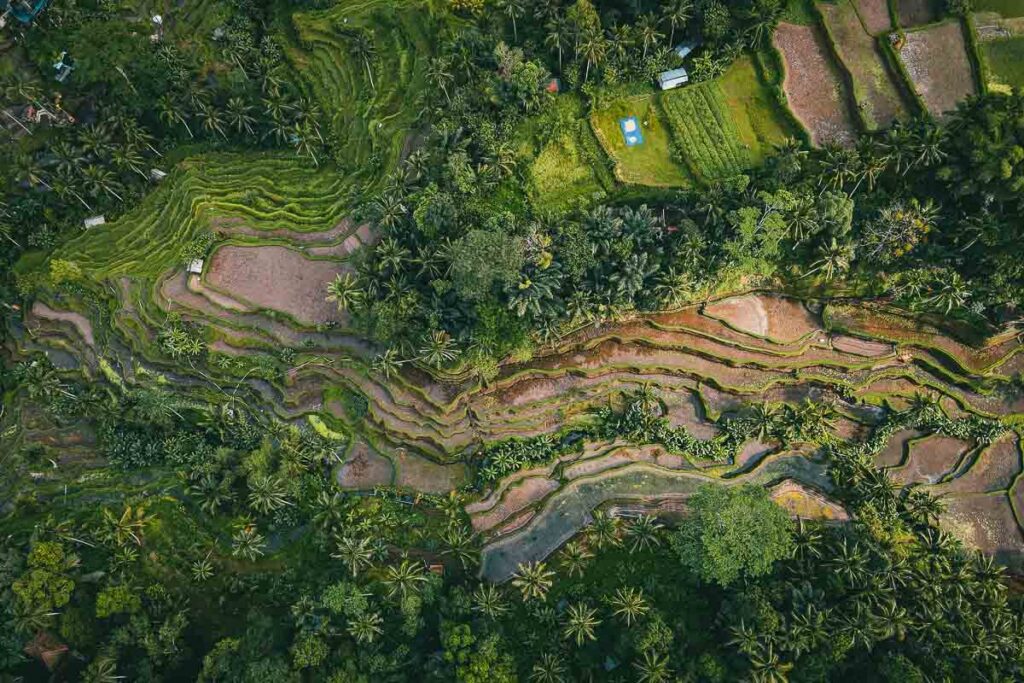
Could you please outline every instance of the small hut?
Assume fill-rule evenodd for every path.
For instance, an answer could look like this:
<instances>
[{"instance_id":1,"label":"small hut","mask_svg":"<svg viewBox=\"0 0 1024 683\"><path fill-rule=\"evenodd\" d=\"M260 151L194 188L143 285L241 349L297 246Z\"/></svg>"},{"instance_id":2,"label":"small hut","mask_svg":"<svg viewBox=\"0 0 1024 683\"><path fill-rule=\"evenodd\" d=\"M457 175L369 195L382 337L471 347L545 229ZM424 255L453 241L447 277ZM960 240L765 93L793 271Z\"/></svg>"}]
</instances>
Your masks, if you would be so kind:
<instances>
[{"instance_id":1,"label":"small hut","mask_svg":"<svg viewBox=\"0 0 1024 683\"><path fill-rule=\"evenodd\" d=\"M662 72L658 77L658 83L661 90L668 90L676 88L687 83L689 80L688 74L685 68L680 68Z\"/></svg>"},{"instance_id":2,"label":"small hut","mask_svg":"<svg viewBox=\"0 0 1024 683\"><path fill-rule=\"evenodd\" d=\"M106 221L104 215L100 215L87 218L83 221L83 225L85 229L90 229L94 227L105 225Z\"/></svg>"},{"instance_id":3,"label":"small hut","mask_svg":"<svg viewBox=\"0 0 1024 683\"><path fill-rule=\"evenodd\" d=\"M203 271L204 263L204 259L193 259L188 266L188 273L196 275L201 275Z\"/></svg>"}]
</instances>

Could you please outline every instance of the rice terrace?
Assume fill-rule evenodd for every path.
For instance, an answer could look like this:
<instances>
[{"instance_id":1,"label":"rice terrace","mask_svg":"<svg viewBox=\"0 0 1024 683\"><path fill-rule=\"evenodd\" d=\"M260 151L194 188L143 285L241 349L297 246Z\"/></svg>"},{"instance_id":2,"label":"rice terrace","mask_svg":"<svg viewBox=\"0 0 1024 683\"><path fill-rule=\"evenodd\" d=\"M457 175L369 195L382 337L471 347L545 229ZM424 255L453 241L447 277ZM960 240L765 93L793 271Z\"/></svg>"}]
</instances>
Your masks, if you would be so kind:
<instances>
[{"instance_id":1,"label":"rice terrace","mask_svg":"<svg viewBox=\"0 0 1024 683\"><path fill-rule=\"evenodd\" d=\"M1009 0L410 0L0 0L0 467L0 679L15 681L812 681L998 681L1024 679L1024 153L1024 6Z\"/></svg>"}]
</instances>

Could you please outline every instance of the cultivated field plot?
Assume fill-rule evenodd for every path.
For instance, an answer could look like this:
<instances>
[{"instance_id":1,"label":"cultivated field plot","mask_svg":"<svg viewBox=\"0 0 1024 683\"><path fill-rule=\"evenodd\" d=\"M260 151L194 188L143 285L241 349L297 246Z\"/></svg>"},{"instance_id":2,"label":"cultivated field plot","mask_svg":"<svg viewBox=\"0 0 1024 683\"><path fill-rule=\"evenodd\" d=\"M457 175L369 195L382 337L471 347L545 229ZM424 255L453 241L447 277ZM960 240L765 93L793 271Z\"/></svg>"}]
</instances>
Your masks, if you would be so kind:
<instances>
[{"instance_id":1,"label":"cultivated field plot","mask_svg":"<svg viewBox=\"0 0 1024 683\"><path fill-rule=\"evenodd\" d=\"M739 132L726 105L721 87L715 82L706 82L664 93L661 98L669 126L678 147L695 173L704 180L712 180L730 177L740 173L751 165L752 161L748 148L740 139Z\"/></svg>"},{"instance_id":2,"label":"cultivated field plot","mask_svg":"<svg viewBox=\"0 0 1024 683\"><path fill-rule=\"evenodd\" d=\"M873 36L885 33L891 30L892 24L887 0L854 0L857 13L863 23L864 29Z\"/></svg>"},{"instance_id":3,"label":"cultivated field plot","mask_svg":"<svg viewBox=\"0 0 1024 683\"><path fill-rule=\"evenodd\" d=\"M817 145L832 143L847 145L852 144L856 136L856 129L838 67L833 62L824 38L818 27L781 23L773 36L775 44L782 54L786 71L783 86L790 108L811 134L812 141Z\"/></svg>"},{"instance_id":4,"label":"cultivated field plot","mask_svg":"<svg viewBox=\"0 0 1024 683\"><path fill-rule=\"evenodd\" d=\"M904 28L910 28L924 25L937 21L941 14L940 0L896 0L898 22Z\"/></svg>"},{"instance_id":5,"label":"cultivated field plot","mask_svg":"<svg viewBox=\"0 0 1024 683\"><path fill-rule=\"evenodd\" d=\"M898 53L917 92L932 115L938 116L955 109L957 103L976 92L975 79L967 54L961 26L957 21L906 33L906 42Z\"/></svg>"},{"instance_id":6,"label":"cultivated field plot","mask_svg":"<svg viewBox=\"0 0 1024 683\"><path fill-rule=\"evenodd\" d=\"M895 79L889 70L876 40L866 31L856 10L849 0L840 0L835 3L822 3L818 5L829 31L835 42L840 58L853 76L854 86L853 94L862 115L871 129L886 128L894 119L905 118L907 113Z\"/></svg>"},{"instance_id":7,"label":"cultivated field plot","mask_svg":"<svg viewBox=\"0 0 1024 683\"><path fill-rule=\"evenodd\" d=\"M615 164L615 176L620 182L652 186L686 186L694 184L693 177L686 167L675 160L670 133L654 95L640 95L624 97L603 98L590 119L595 134L606 152ZM619 119L635 115L641 124L644 140L639 146L627 147L619 126Z\"/></svg>"},{"instance_id":8,"label":"cultivated field plot","mask_svg":"<svg viewBox=\"0 0 1024 683\"><path fill-rule=\"evenodd\" d=\"M241 246L229 244L218 248L209 260L205 276L206 284L232 297L260 308L284 313L302 324L312 325L330 322L341 322L342 317L334 304L325 300L325 286L344 268L335 261L308 258L299 252L285 247L275 246Z\"/></svg>"},{"instance_id":9,"label":"cultivated field plot","mask_svg":"<svg viewBox=\"0 0 1024 683\"><path fill-rule=\"evenodd\" d=\"M774 147L797 134L791 123L780 110L772 94L759 78L751 58L743 56L733 63L722 77L717 80L727 109L752 162L756 165L774 151Z\"/></svg>"},{"instance_id":10,"label":"cultivated field plot","mask_svg":"<svg viewBox=\"0 0 1024 683\"><path fill-rule=\"evenodd\" d=\"M1024 17L1004 17L995 12L976 12L973 17L979 43L979 52L987 67L989 81L987 85L990 90L1009 93L1014 87L1024 87ZM1024 2L1020 2L1021 6L1019 11L1024 12Z\"/></svg>"},{"instance_id":11,"label":"cultivated field plot","mask_svg":"<svg viewBox=\"0 0 1024 683\"><path fill-rule=\"evenodd\" d=\"M706 305L702 313L709 317L720 320L731 327L748 334L785 343L796 342L821 329L822 322L803 305L800 301L783 297L755 295L751 294L723 299Z\"/></svg>"}]
</instances>

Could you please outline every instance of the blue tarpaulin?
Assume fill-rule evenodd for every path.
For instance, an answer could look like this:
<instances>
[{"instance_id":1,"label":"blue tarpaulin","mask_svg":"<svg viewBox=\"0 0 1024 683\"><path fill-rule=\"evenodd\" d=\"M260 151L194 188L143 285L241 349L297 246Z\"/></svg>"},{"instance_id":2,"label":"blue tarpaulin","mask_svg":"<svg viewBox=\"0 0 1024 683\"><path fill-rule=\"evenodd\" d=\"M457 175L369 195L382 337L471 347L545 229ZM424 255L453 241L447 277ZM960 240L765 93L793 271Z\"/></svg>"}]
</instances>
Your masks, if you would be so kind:
<instances>
[{"instance_id":1,"label":"blue tarpaulin","mask_svg":"<svg viewBox=\"0 0 1024 683\"><path fill-rule=\"evenodd\" d=\"M623 135L626 146L630 147L639 145L643 143L643 136L639 122L635 116L630 116L619 120L620 129Z\"/></svg>"}]
</instances>

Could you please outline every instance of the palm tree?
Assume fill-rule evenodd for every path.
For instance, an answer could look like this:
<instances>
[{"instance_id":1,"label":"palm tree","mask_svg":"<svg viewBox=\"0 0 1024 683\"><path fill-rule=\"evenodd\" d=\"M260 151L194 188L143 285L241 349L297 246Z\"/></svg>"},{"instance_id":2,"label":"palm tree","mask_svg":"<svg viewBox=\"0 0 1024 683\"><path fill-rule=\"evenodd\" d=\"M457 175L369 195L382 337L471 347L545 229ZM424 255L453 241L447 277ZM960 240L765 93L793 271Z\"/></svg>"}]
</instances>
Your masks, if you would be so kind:
<instances>
[{"instance_id":1,"label":"palm tree","mask_svg":"<svg viewBox=\"0 0 1024 683\"><path fill-rule=\"evenodd\" d=\"M849 269L854 253L854 246L849 243L839 243L836 238L832 237L829 243L821 245L818 250L818 260L812 263L810 268L805 277L820 271L825 280L830 281Z\"/></svg>"},{"instance_id":2,"label":"palm tree","mask_svg":"<svg viewBox=\"0 0 1024 683\"><path fill-rule=\"evenodd\" d=\"M255 525L249 523L241 526L232 537L232 555L236 557L241 557L253 561L264 554L266 545L265 539L258 531Z\"/></svg>"},{"instance_id":3,"label":"palm tree","mask_svg":"<svg viewBox=\"0 0 1024 683\"><path fill-rule=\"evenodd\" d=\"M640 42L643 47L643 58L646 59L649 48L657 45L660 40L665 36L657 30L657 21L653 14L648 14L642 16L637 24L637 28Z\"/></svg>"},{"instance_id":4,"label":"palm tree","mask_svg":"<svg viewBox=\"0 0 1024 683\"><path fill-rule=\"evenodd\" d=\"M586 62L584 82L587 82L589 75L589 71L592 65L600 64L603 60L607 51L607 43L603 35L600 30L588 32L584 37L580 47L580 51Z\"/></svg>"},{"instance_id":5,"label":"palm tree","mask_svg":"<svg viewBox=\"0 0 1024 683\"><path fill-rule=\"evenodd\" d=\"M674 44L674 35L675 31L678 27L686 25L692 18L694 13L694 5L693 0L672 0L662 5L661 16L662 21L668 23L670 27L670 44Z\"/></svg>"},{"instance_id":6,"label":"palm tree","mask_svg":"<svg viewBox=\"0 0 1024 683\"><path fill-rule=\"evenodd\" d=\"M251 113L253 108L249 105L240 97L233 97L228 100L226 107L226 115L228 124L234 127L237 133L241 134L244 130L249 136L254 135L255 131L254 126L256 122L255 118Z\"/></svg>"},{"instance_id":7,"label":"palm tree","mask_svg":"<svg viewBox=\"0 0 1024 683\"><path fill-rule=\"evenodd\" d=\"M105 168L94 164L90 164L83 168L81 172L83 183L88 194L93 197L98 197L105 193L110 195L123 202L123 199L117 191L120 185L109 170Z\"/></svg>"},{"instance_id":8,"label":"palm tree","mask_svg":"<svg viewBox=\"0 0 1024 683\"><path fill-rule=\"evenodd\" d=\"M209 514L213 515L221 508L231 503L235 497L231 487L230 480L226 478L221 479L208 472L203 474L196 480L189 484L186 489L187 494L199 499L200 508Z\"/></svg>"},{"instance_id":9,"label":"palm tree","mask_svg":"<svg viewBox=\"0 0 1024 683\"><path fill-rule=\"evenodd\" d=\"M268 514L292 503L286 497L284 482L277 476L253 474L248 480L249 493L248 500L250 507L263 514Z\"/></svg>"},{"instance_id":10,"label":"palm tree","mask_svg":"<svg viewBox=\"0 0 1024 683\"><path fill-rule=\"evenodd\" d=\"M191 574L194 581L200 583L207 581L214 575L214 568L208 556L195 561L191 564Z\"/></svg>"},{"instance_id":11,"label":"palm tree","mask_svg":"<svg viewBox=\"0 0 1024 683\"><path fill-rule=\"evenodd\" d=\"M571 35L571 29L567 20L563 17L559 16L546 24L546 34L544 40L544 44L551 50L557 52L558 56L558 65L560 74L563 68L563 53L564 49L568 43Z\"/></svg>"},{"instance_id":12,"label":"palm tree","mask_svg":"<svg viewBox=\"0 0 1024 683\"><path fill-rule=\"evenodd\" d=\"M620 535L621 525L621 519L608 515L604 510L598 510L593 513L593 520L586 530L588 542L600 551L606 547L616 546L621 543Z\"/></svg>"},{"instance_id":13,"label":"palm tree","mask_svg":"<svg viewBox=\"0 0 1024 683\"><path fill-rule=\"evenodd\" d=\"M310 157L314 162L315 166L319 167L319 160L316 153L318 148L313 138L313 134L320 135L313 125L308 119L297 123L288 128L288 134L292 142L296 149L297 155Z\"/></svg>"},{"instance_id":14,"label":"palm tree","mask_svg":"<svg viewBox=\"0 0 1024 683\"><path fill-rule=\"evenodd\" d=\"M345 536L337 539L336 550L331 556L342 561L349 569L354 580L362 569L367 568L372 565L373 551L367 538L356 539L350 536Z\"/></svg>"},{"instance_id":15,"label":"palm tree","mask_svg":"<svg viewBox=\"0 0 1024 683\"><path fill-rule=\"evenodd\" d=\"M137 173L146 181L149 177L142 168L143 158L136 147L132 145L122 145L115 148L112 153L111 160L115 167L122 171L128 171Z\"/></svg>"},{"instance_id":16,"label":"palm tree","mask_svg":"<svg viewBox=\"0 0 1024 683\"><path fill-rule=\"evenodd\" d=\"M971 293L966 283L958 272L953 271L944 279L936 292L931 296L925 299L925 302L943 310L946 315L955 308L961 308L966 305Z\"/></svg>"},{"instance_id":17,"label":"palm tree","mask_svg":"<svg viewBox=\"0 0 1024 683\"><path fill-rule=\"evenodd\" d=\"M47 189L52 189L43 176L43 169L41 164L32 154L20 154L15 161L15 179L19 182L23 182L27 184L31 187L41 185Z\"/></svg>"},{"instance_id":18,"label":"palm tree","mask_svg":"<svg viewBox=\"0 0 1024 683\"><path fill-rule=\"evenodd\" d=\"M778 656L773 650L773 646L769 643L750 655L751 669L751 680L755 683L786 683L788 679L787 674L793 668L792 664L781 662Z\"/></svg>"},{"instance_id":19,"label":"palm tree","mask_svg":"<svg viewBox=\"0 0 1024 683\"><path fill-rule=\"evenodd\" d=\"M595 628L601 623L596 614L596 609L590 607L583 603L578 603L567 607L567 622L563 632L565 638L574 640L579 648L587 640L596 640Z\"/></svg>"},{"instance_id":20,"label":"palm tree","mask_svg":"<svg viewBox=\"0 0 1024 683\"><path fill-rule=\"evenodd\" d=\"M343 312L349 310L352 306L360 301L362 297L362 291L355 276L351 273L347 272L343 274L338 274L334 280L327 284L327 289L328 295L325 300L335 302L339 311Z\"/></svg>"},{"instance_id":21,"label":"palm tree","mask_svg":"<svg viewBox=\"0 0 1024 683\"><path fill-rule=\"evenodd\" d=\"M83 683L114 683L126 679L127 676L117 675L117 662L115 657L106 655L102 655L91 662L82 675L82 679Z\"/></svg>"},{"instance_id":22,"label":"palm tree","mask_svg":"<svg viewBox=\"0 0 1024 683\"><path fill-rule=\"evenodd\" d=\"M399 372L401 364L396 350L389 348L374 358L371 366L373 370L381 374L389 380Z\"/></svg>"},{"instance_id":23,"label":"palm tree","mask_svg":"<svg viewBox=\"0 0 1024 683\"><path fill-rule=\"evenodd\" d=\"M561 657L555 653L543 653L538 661L533 664L529 678L533 683L563 683L567 680L565 676L566 671L566 667Z\"/></svg>"},{"instance_id":24,"label":"palm tree","mask_svg":"<svg viewBox=\"0 0 1024 683\"><path fill-rule=\"evenodd\" d=\"M184 103L181 99L167 93L162 96L158 102L158 115L165 125L169 126L175 123L179 123L184 126L190 138L194 138L194 135L189 125L186 117L184 113Z\"/></svg>"},{"instance_id":25,"label":"palm tree","mask_svg":"<svg viewBox=\"0 0 1024 683\"><path fill-rule=\"evenodd\" d=\"M78 136L78 140L86 156L90 156L98 160L102 160L108 158L113 148L111 136L110 132L107 126L103 124L89 124L82 129Z\"/></svg>"},{"instance_id":26,"label":"palm tree","mask_svg":"<svg viewBox=\"0 0 1024 683\"><path fill-rule=\"evenodd\" d=\"M577 573L582 577L589 560L595 556L579 541L575 540L566 544L560 554L560 564L567 572L570 577Z\"/></svg>"},{"instance_id":27,"label":"palm tree","mask_svg":"<svg viewBox=\"0 0 1024 683\"><path fill-rule=\"evenodd\" d=\"M433 86L440 88L445 95L447 102L451 105L451 100L448 88L448 84L454 83L454 75L451 73L449 60L442 58L435 58L431 60L426 72L426 76Z\"/></svg>"},{"instance_id":28,"label":"palm tree","mask_svg":"<svg viewBox=\"0 0 1024 683\"><path fill-rule=\"evenodd\" d=\"M349 620L348 631L355 639L358 643L370 644L383 632L382 627L383 619L377 612L364 612Z\"/></svg>"},{"instance_id":29,"label":"palm tree","mask_svg":"<svg viewBox=\"0 0 1024 683\"><path fill-rule=\"evenodd\" d=\"M640 617L648 612L650 608L640 588L618 588L615 593L609 600L615 616L621 616L625 621L627 628Z\"/></svg>"},{"instance_id":30,"label":"palm tree","mask_svg":"<svg viewBox=\"0 0 1024 683\"><path fill-rule=\"evenodd\" d=\"M103 511L104 537L122 547L130 541L141 546L143 542L143 530L150 520L142 506L133 507L129 505L125 507L120 517L105 507Z\"/></svg>"},{"instance_id":31,"label":"palm tree","mask_svg":"<svg viewBox=\"0 0 1024 683\"><path fill-rule=\"evenodd\" d=\"M199 102L197 108L196 114L200 121L202 128L211 134L217 133L226 140L227 138L225 130L225 120L220 110L214 105L204 102Z\"/></svg>"},{"instance_id":32,"label":"palm tree","mask_svg":"<svg viewBox=\"0 0 1024 683\"><path fill-rule=\"evenodd\" d=\"M474 603L473 610L481 614L490 619L496 619L509 610L498 588L490 584L480 584L474 592L472 597Z\"/></svg>"},{"instance_id":33,"label":"palm tree","mask_svg":"<svg viewBox=\"0 0 1024 683\"><path fill-rule=\"evenodd\" d=\"M373 79L370 61L376 54L376 47L371 38L361 31L360 33L349 34L350 47L355 56L363 61L370 85L371 89L375 91L375 84Z\"/></svg>"},{"instance_id":34,"label":"palm tree","mask_svg":"<svg viewBox=\"0 0 1024 683\"><path fill-rule=\"evenodd\" d=\"M513 575L512 584L521 590L524 600L544 599L553 582L554 572L547 569L544 562L532 562L530 563L521 563L517 566L517 570Z\"/></svg>"},{"instance_id":35,"label":"palm tree","mask_svg":"<svg viewBox=\"0 0 1024 683\"><path fill-rule=\"evenodd\" d=\"M419 352L422 360L435 367L440 368L444 363L454 361L459 355L459 350L455 342L446 331L436 330L429 334Z\"/></svg>"},{"instance_id":36,"label":"palm tree","mask_svg":"<svg viewBox=\"0 0 1024 683\"><path fill-rule=\"evenodd\" d=\"M389 565L385 571L385 575L382 581L388 588L389 599L399 593L403 600L411 594L416 594L421 584L427 581L422 565L405 558L397 565Z\"/></svg>"},{"instance_id":37,"label":"palm tree","mask_svg":"<svg viewBox=\"0 0 1024 683\"><path fill-rule=\"evenodd\" d=\"M498 9L506 14L512 22L514 38L514 42L518 42L516 18L523 15L525 8L523 0L496 0L495 5Z\"/></svg>"},{"instance_id":38,"label":"palm tree","mask_svg":"<svg viewBox=\"0 0 1024 683\"><path fill-rule=\"evenodd\" d=\"M645 551L655 546L660 545L661 541L659 535L662 525L657 522L655 517L650 515L642 515L626 527L626 534L631 540L629 552Z\"/></svg>"},{"instance_id":39,"label":"palm tree","mask_svg":"<svg viewBox=\"0 0 1024 683\"><path fill-rule=\"evenodd\" d=\"M448 547L441 552L447 555L452 555L457 558L464 569L478 562L478 558L476 554L476 548L474 547L472 534L467 531L464 527L460 526L452 525L442 534L442 539Z\"/></svg>"},{"instance_id":40,"label":"palm tree","mask_svg":"<svg viewBox=\"0 0 1024 683\"><path fill-rule=\"evenodd\" d=\"M636 668L639 674L638 683L665 683L671 679L672 672L668 665L668 660L667 656L659 654L652 650L645 650L640 660L634 663L634 668Z\"/></svg>"}]
</instances>

